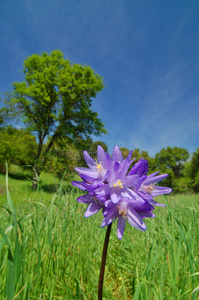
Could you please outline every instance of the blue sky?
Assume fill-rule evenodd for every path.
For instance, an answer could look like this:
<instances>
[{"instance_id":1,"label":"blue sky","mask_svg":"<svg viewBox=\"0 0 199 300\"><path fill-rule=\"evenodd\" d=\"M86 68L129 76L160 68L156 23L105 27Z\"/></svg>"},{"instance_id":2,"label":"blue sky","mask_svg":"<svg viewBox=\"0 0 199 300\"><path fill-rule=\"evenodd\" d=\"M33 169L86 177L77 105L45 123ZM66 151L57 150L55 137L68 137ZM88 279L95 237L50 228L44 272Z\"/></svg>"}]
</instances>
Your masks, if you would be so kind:
<instances>
[{"instance_id":1,"label":"blue sky","mask_svg":"<svg viewBox=\"0 0 199 300\"><path fill-rule=\"evenodd\" d=\"M199 1L195 0L44 0L40 1L32 0L10 0L0 2L0 97L7 91L11 91L13 82L23 80L23 61L29 56L35 53L50 52L55 49L59 49L64 53L64 57L74 63L89 65L100 75L104 77L105 88L93 101L93 110L97 112L109 134L94 138L94 140L103 140L109 147L110 152L115 144L131 149L138 148L147 151L152 157L164 147L175 146L186 148L191 154L199 145Z\"/></svg>"}]
</instances>

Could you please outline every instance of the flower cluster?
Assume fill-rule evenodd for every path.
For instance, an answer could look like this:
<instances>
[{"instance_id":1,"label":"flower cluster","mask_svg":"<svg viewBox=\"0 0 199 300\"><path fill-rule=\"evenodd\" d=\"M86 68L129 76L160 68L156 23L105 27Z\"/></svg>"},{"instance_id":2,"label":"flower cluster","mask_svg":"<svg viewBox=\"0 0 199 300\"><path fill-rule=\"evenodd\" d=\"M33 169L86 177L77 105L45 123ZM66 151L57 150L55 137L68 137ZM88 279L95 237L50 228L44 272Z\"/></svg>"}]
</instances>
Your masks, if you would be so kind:
<instances>
[{"instance_id":1,"label":"flower cluster","mask_svg":"<svg viewBox=\"0 0 199 300\"><path fill-rule=\"evenodd\" d=\"M120 148L115 146L111 157L105 152L101 146L98 146L97 151L97 161L92 158L85 150L84 153L84 158L89 168L78 167L74 169L79 173L79 175L83 181L72 181L73 185L88 193L76 199L78 202L89 204L85 213L85 217L89 217L102 209L104 218L102 223L102 227L107 226L115 220L118 219L117 228L117 234L119 239L122 239L126 221L139 230L146 230L146 226L143 219L147 217L155 217L153 212L154 208L153 206L156 205L165 206L153 200L154 196L171 193L172 189L167 187L156 186L157 183L167 177L168 174L157 175L159 172L154 173L147 176L148 168L148 161L144 159L141 159L130 168L133 160L131 160L132 150L124 160Z\"/></svg>"}]
</instances>

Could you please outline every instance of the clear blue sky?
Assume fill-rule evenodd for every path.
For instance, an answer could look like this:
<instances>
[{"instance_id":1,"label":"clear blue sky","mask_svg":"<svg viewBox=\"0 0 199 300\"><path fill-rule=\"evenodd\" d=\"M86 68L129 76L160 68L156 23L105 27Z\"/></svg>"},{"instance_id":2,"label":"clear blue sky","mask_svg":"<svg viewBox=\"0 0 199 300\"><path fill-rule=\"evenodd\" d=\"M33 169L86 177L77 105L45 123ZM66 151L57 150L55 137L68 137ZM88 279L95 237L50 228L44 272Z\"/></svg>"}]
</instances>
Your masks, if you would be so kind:
<instances>
[{"instance_id":1,"label":"clear blue sky","mask_svg":"<svg viewBox=\"0 0 199 300\"><path fill-rule=\"evenodd\" d=\"M110 152L116 143L131 149L138 148L148 151L152 157L164 147L172 146L185 147L191 154L199 145L199 0L42 0L38 1L34 0L1 0L0 5L0 97L7 91L11 91L13 81L23 81L23 61L29 56L35 53L50 52L55 49L59 49L64 53L64 57L74 63L89 65L100 75L104 77L105 87L101 93L93 100L93 110L97 111L109 134L93 140L103 140L109 147Z\"/></svg>"}]
</instances>

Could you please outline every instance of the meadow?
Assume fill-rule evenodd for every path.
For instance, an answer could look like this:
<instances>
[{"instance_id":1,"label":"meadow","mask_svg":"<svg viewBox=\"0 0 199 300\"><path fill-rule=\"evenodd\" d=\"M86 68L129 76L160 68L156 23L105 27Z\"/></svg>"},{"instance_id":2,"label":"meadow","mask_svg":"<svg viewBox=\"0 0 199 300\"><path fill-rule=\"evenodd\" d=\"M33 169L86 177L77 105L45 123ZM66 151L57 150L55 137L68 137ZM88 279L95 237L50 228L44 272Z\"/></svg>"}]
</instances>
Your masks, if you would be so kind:
<instances>
[{"instance_id":1,"label":"meadow","mask_svg":"<svg viewBox=\"0 0 199 300\"><path fill-rule=\"evenodd\" d=\"M102 251L106 228L100 228L103 217L101 211L89 218L84 217L86 206L75 201L81 192L64 180L59 181L54 175L42 174L37 191L32 191L31 182L28 178L29 174L21 176L13 171L6 179L6 175L0 175L0 292L0 299L30 299L63 299L67 300L82 299L97 299L98 280ZM159 197L156 200L167 205L166 207L155 207L156 219L146 218L147 231L143 232L139 231L127 224L122 241L117 238L116 229L116 223L113 224L109 243L104 282L104 299L109 300L117 299L128 300L199 299L199 228L198 224L199 208L199 194L188 194L172 195Z\"/></svg>"}]
</instances>

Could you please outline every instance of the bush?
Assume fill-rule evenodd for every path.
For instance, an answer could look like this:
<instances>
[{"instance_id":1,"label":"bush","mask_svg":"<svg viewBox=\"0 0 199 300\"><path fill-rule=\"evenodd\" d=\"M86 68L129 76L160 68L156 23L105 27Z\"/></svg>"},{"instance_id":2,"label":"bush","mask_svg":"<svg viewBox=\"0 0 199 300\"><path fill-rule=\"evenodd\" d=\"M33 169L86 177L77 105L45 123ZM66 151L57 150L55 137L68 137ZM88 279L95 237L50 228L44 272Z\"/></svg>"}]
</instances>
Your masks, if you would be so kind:
<instances>
[{"instance_id":1,"label":"bush","mask_svg":"<svg viewBox=\"0 0 199 300\"><path fill-rule=\"evenodd\" d=\"M0 140L4 142L0 142L0 172L5 172L5 163L21 165L34 164L35 155L36 153L37 145L35 137L28 133L26 130L22 129L17 129L10 126L9 125L6 129L5 127L0 129Z\"/></svg>"}]
</instances>

